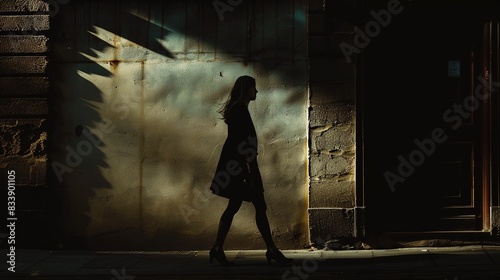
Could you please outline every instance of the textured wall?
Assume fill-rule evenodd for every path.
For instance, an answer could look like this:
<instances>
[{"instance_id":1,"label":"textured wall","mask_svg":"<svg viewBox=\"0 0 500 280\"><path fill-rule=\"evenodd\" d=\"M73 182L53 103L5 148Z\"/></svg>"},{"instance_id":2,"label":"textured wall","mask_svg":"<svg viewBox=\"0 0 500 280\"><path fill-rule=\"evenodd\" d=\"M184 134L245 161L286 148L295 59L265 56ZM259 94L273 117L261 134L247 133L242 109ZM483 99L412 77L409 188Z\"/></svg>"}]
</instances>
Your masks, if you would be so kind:
<instances>
[{"instance_id":1,"label":"textured wall","mask_svg":"<svg viewBox=\"0 0 500 280\"><path fill-rule=\"evenodd\" d=\"M307 113L308 103L306 13L306 1L242 1L231 9L219 10L209 1L73 1L62 8L52 27L54 70L53 74L55 125L51 154L53 158L51 169L60 185L63 229L68 238L64 245L104 249L208 249L214 242L219 219L228 201L207 192L226 134L226 126L216 113L237 77L241 75L253 75L257 80L258 98L249 108L255 124L259 140L259 161L265 186L271 230L280 248L300 248L309 244L308 229L308 136ZM226 248L265 248L255 223L253 205L245 203L236 217L227 242Z\"/></svg>"},{"instance_id":2,"label":"textured wall","mask_svg":"<svg viewBox=\"0 0 500 280\"><path fill-rule=\"evenodd\" d=\"M35 0L1 0L0 5L0 162L1 199L7 206L7 171L15 171L14 189L16 226L16 248L46 247L49 242L50 236L50 230L39 230L46 227L50 222L50 214L49 190L47 186L47 163L48 127L47 123L48 111L47 101L49 88L48 75L48 53L49 5L43 1ZM7 228L3 227L0 231L0 239L7 237ZM0 240L4 244L5 240Z\"/></svg>"},{"instance_id":3,"label":"textured wall","mask_svg":"<svg viewBox=\"0 0 500 280\"><path fill-rule=\"evenodd\" d=\"M360 218L360 212L357 208L356 193L356 110L356 61L354 55L351 61L347 61L338 45L342 42L352 42L356 1L330 0L315 0L309 2L309 48L310 112L309 116L310 138L310 204L309 213L311 242L318 243L340 237L352 237L360 234L356 226Z\"/></svg>"}]
</instances>

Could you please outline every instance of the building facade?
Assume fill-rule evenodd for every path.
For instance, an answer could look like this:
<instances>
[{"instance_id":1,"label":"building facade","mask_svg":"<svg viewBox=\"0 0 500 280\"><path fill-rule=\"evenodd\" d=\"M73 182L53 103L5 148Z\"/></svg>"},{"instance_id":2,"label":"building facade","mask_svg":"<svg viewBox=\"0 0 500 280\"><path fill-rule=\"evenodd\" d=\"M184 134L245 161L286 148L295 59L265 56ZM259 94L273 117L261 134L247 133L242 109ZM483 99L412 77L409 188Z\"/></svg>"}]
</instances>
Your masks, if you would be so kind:
<instances>
[{"instance_id":1,"label":"building facade","mask_svg":"<svg viewBox=\"0 0 500 280\"><path fill-rule=\"evenodd\" d=\"M125 250L174 250L210 248L214 240L219 219L228 201L211 194L208 189L227 129L217 113L238 75L251 75L257 79L258 98L249 107L259 138L259 155L271 229L279 247L294 249L333 240L368 240L379 236L426 238L430 237L498 240L500 218L498 130L498 47L499 24L494 1L464 3L396 0L384 1L313 0L273 1L186 1L4 0L0 5L0 80L3 88L0 99L2 193L15 186L17 233L20 247ZM226 248L254 249L264 247L254 221L252 205L245 203L236 215ZM9 171L15 171L15 178L9 182Z\"/></svg>"}]
</instances>

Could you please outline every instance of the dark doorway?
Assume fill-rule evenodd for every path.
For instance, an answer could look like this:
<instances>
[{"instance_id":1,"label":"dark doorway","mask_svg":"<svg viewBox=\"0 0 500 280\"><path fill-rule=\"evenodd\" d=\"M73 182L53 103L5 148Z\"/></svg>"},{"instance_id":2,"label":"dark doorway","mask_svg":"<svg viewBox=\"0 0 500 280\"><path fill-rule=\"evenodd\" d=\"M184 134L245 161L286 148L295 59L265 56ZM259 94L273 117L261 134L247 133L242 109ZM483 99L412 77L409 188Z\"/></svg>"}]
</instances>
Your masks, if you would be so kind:
<instances>
[{"instance_id":1,"label":"dark doorway","mask_svg":"<svg viewBox=\"0 0 500 280\"><path fill-rule=\"evenodd\" d=\"M484 104L476 95L487 77L484 59L484 36L485 24L490 20L488 14L498 10L498 5L492 1L477 2L469 1L401 1L402 12L391 16L391 22L381 29L362 50L362 81L364 157L363 165L366 212L366 228L368 233L442 231L479 231L483 230L484 209L483 198L489 194L483 186L485 178L482 170L489 168L482 156L490 152L485 148ZM364 1L363 14L367 16L363 28L374 19L373 13L387 8L388 1Z\"/></svg>"}]
</instances>

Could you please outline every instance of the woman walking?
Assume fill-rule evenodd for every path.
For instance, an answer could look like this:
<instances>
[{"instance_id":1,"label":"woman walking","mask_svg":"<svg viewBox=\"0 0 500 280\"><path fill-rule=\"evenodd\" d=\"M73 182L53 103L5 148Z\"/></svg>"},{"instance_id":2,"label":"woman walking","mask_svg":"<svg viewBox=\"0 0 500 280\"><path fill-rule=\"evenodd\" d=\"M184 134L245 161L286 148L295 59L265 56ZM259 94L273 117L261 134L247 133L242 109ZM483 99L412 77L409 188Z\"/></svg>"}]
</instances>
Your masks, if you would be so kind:
<instances>
[{"instance_id":1,"label":"woman walking","mask_svg":"<svg viewBox=\"0 0 500 280\"><path fill-rule=\"evenodd\" d=\"M227 125L228 132L210 189L215 194L229 199L228 205L220 219L218 231L215 243L210 252L210 263L215 259L222 265L235 265L228 261L224 253L223 245L230 228L234 215L238 212L243 201L252 202L255 208L255 217L258 228L266 244L266 257L269 264L273 260L280 264L288 264L293 260L285 257L277 248L273 241L266 213L266 205L262 180L257 161L257 135L247 105L256 98L257 91L255 78L248 76L241 76L236 81L227 101L219 112Z\"/></svg>"}]
</instances>

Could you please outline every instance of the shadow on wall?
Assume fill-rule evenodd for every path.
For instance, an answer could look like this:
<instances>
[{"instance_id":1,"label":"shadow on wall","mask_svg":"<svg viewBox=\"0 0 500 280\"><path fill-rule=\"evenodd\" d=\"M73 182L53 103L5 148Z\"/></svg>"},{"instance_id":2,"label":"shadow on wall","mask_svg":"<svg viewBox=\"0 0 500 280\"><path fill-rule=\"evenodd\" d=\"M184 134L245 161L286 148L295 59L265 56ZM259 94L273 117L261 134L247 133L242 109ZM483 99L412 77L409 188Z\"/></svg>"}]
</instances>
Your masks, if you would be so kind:
<instances>
[{"instance_id":1,"label":"shadow on wall","mask_svg":"<svg viewBox=\"0 0 500 280\"><path fill-rule=\"evenodd\" d=\"M264 75L274 72L275 79L293 80L299 75L293 70L295 59L306 59L294 56L305 48L305 41L276 44L274 49L259 49L268 38L282 42L296 21L305 22L305 16L297 12L296 4L303 1L290 1L288 12L273 18L262 11L256 16L257 9L274 5L262 1L245 3L226 11L224 23L210 1L97 1L70 1L51 21L52 72L54 99L52 110L55 121L51 151L53 180L59 183L61 209L59 227L63 235L57 241L62 248L81 249L95 247L91 242L96 242L100 249L119 249L124 244L130 249L182 249L186 242L194 246L205 246L207 240L200 240L199 235L207 229L194 229L179 209L180 200L190 205L197 193L191 186L208 182L220 149L217 143L225 138L225 128L217 118L215 105L222 102L235 79L250 63ZM283 97L282 102L301 105L303 92L296 91ZM274 34L268 34L258 22L272 22L277 28ZM207 128L220 135L220 139L205 139ZM214 79L228 75L228 81L215 84ZM145 236L144 240L135 240L131 246L130 240L139 235ZM294 178L284 178L289 184L298 183ZM216 69L230 69L231 73L216 72ZM217 223L219 214L215 212L212 223ZM193 71L190 61L196 61L196 67ZM108 248L102 248L101 244L109 244Z\"/></svg>"},{"instance_id":2,"label":"shadow on wall","mask_svg":"<svg viewBox=\"0 0 500 280\"><path fill-rule=\"evenodd\" d=\"M135 10L139 11L141 7L109 1L74 1L63 7L52 20L52 62L53 68L52 77L55 82L54 89L57 101L51 103L55 121L52 151L52 176L59 184L61 199L61 221L60 226L64 236L59 238L57 245L66 248L87 248L86 237L91 218L91 200L95 198L98 189L112 189L112 186L102 171L110 168L107 156L103 151L110 135L128 124L131 111L140 107L141 97L133 96L134 100L111 103L112 108L101 108L106 101L103 91L107 90L100 87L107 80L114 80L123 57L118 53L122 48L121 44L126 41L131 46L135 45L144 47L158 54L171 59L176 58L169 50L160 44L160 39L167 35L170 31L134 15L128 11ZM128 55L129 60L137 59L141 65L146 59L143 51L137 55ZM103 110L113 112L115 116L103 116ZM134 83L140 83L140 77L134 77ZM117 90L120 85L118 81L114 83ZM113 196L109 195L106 200L111 200Z\"/></svg>"}]
</instances>

